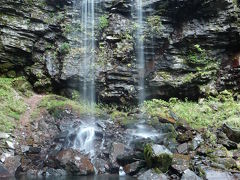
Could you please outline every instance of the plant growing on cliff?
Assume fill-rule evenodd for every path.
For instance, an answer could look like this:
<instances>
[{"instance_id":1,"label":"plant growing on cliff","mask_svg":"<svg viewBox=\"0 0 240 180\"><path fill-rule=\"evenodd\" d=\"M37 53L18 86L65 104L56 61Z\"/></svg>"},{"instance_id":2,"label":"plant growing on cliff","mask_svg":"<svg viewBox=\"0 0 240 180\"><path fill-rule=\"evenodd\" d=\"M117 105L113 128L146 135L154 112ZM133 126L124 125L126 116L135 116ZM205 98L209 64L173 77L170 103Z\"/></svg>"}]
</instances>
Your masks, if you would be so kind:
<instances>
[{"instance_id":1,"label":"plant growing on cliff","mask_svg":"<svg viewBox=\"0 0 240 180\"><path fill-rule=\"evenodd\" d=\"M99 17L99 29L102 30L106 28L106 26L107 28L109 24L108 17L107 15L101 15L103 16Z\"/></svg>"},{"instance_id":2,"label":"plant growing on cliff","mask_svg":"<svg viewBox=\"0 0 240 180\"><path fill-rule=\"evenodd\" d=\"M162 28L163 26L161 21L161 17L156 15L154 16L150 16L147 18L147 22L150 27L151 32L154 33L158 34L158 35L162 34Z\"/></svg>"},{"instance_id":3,"label":"plant growing on cliff","mask_svg":"<svg viewBox=\"0 0 240 180\"><path fill-rule=\"evenodd\" d=\"M210 57L205 49L201 48L199 44L197 44L195 45L194 46L193 50L190 51L190 54L189 54L187 59L189 64L192 65L196 65L200 66L201 65L205 65L214 60Z\"/></svg>"},{"instance_id":4,"label":"plant growing on cliff","mask_svg":"<svg viewBox=\"0 0 240 180\"><path fill-rule=\"evenodd\" d=\"M68 54L70 51L70 45L69 44L65 42L65 43L62 44L58 49L59 53L63 55Z\"/></svg>"}]
</instances>

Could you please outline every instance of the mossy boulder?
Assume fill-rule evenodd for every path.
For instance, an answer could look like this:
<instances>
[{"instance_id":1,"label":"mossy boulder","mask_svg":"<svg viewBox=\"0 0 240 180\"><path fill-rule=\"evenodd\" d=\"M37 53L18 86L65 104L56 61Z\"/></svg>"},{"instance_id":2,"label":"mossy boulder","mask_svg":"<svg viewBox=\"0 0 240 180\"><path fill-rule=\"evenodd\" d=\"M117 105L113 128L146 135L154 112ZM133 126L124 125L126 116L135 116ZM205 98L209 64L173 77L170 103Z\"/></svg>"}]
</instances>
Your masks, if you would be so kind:
<instances>
[{"instance_id":1,"label":"mossy boulder","mask_svg":"<svg viewBox=\"0 0 240 180\"><path fill-rule=\"evenodd\" d=\"M154 145L147 144L144 149L144 156L148 167L151 168L157 168L162 172L167 172L169 168L172 163L173 155L165 146L161 145L154 144Z\"/></svg>"}]
</instances>

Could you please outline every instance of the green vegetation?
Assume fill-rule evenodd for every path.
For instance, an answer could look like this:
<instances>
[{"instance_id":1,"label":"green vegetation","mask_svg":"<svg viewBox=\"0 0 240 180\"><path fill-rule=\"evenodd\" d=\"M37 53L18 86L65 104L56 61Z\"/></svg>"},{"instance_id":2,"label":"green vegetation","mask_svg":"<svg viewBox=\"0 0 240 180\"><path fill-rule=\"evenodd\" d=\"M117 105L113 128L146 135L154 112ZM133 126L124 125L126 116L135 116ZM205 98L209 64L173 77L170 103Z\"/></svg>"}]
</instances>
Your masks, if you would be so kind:
<instances>
[{"instance_id":1,"label":"green vegetation","mask_svg":"<svg viewBox=\"0 0 240 180\"><path fill-rule=\"evenodd\" d=\"M196 44L195 46L194 44L194 50L190 52L190 53L187 60L190 65L197 65L197 66L209 64L212 60L213 61L215 60L209 57L207 52L206 50L201 48L200 45Z\"/></svg>"},{"instance_id":2,"label":"green vegetation","mask_svg":"<svg viewBox=\"0 0 240 180\"><path fill-rule=\"evenodd\" d=\"M159 35L162 34L162 29L163 25L162 27L161 17L156 15L154 16L150 16L147 18L147 22L150 27L151 32Z\"/></svg>"},{"instance_id":3,"label":"green vegetation","mask_svg":"<svg viewBox=\"0 0 240 180\"><path fill-rule=\"evenodd\" d=\"M99 17L99 29L102 30L106 28L106 26L107 28L109 24L108 17L107 15L101 15L103 16Z\"/></svg>"},{"instance_id":4,"label":"green vegetation","mask_svg":"<svg viewBox=\"0 0 240 180\"><path fill-rule=\"evenodd\" d=\"M150 144L146 144L144 148L144 156L146 163L149 169L150 168L154 168L158 173L163 172L165 172L164 173L168 171L168 169L172 162L172 157L173 156L167 153L163 153L157 156L153 154L152 145Z\"/></svg>"},{"instance_id":5,"label":"green vegetation","mask_svg":"<svg viewBox=\"0 0 240 180\"><path fill-rule=\"evenodd\" d=\"M170 99L169 102L161 100L154 99L150 101L146 101L144 104L144 109L145 113L153 119L156 118L167 118L165 119L171 118L171 112L175 114L179 119L183 119L193 127L198 128L211 126L218 127L225 123L226 123L234 127L240 127L239 115L240 115L240 101L234 101L231 93L227 91L223 91L216 97L210 97L206 99L199 103L186 100L185 101L181 101L175 98Z\"/></svg>"},{"instance_id":6,"label":"green vegetation","mask_svg":"<svg viewBox=\"0 0 240 180\"><path fill-rule=\"evenodd\" d=\"M65 43L62 44L58 49L59 53L63 55L68 54L70 51L70 45L69 44L65 42Z\"/></svg>"},{"instance_id":7,"label":"green vegetation","mask_svg":"<svg viewBox=\"0 0 240 180\"><path fill-rule=\"evenodd\" d=\"M0 131L8 132L12 131L17 124L18 120L19 120L21 115L25 112L26 108L26 105L23 100L22 96L26 95L30 95L28 91L30 87L30 86L26 81L24 78L14 78L16 79L8 78L0 78L0 127Z\"/></svg>"}]
</instances>

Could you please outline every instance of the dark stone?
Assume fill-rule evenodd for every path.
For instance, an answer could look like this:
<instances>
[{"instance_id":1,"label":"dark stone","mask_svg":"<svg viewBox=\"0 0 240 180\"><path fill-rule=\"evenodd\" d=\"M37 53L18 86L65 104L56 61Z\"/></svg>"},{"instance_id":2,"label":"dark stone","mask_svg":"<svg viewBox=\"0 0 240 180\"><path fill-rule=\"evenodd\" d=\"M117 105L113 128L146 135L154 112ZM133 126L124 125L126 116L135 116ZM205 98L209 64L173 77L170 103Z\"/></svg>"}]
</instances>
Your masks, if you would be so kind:
<instances>
[{"instance_id":1,"label":"dark stone","mask_svg":"<svg viewBox=\"0 0 240 180\"><path fill-rule=\"evenodd\" d=\"M7 169L1 164L0 165L0 179L6 179L12 177L14 176L12 175L11 175Z\"/></svg>"},{"instance_id":2,"label":"dark stone","mask_svg":"<svg viewBox=\"0 0 240 180\"><path fill-rule=\"evenodd\" d=\"M31 154L39 154L41 152L41 148L37 147L29 147L28 153Z\"/></svg>"},{"instance_id":3,"label":"dark stone","mask_svg":"<svg viewBox=\"0 0 240 180\"><path fill-rule=\"evenodd\" d=\"M231 127L226 124L224 124L222 128L223 128L224 133L226 133L227 137L231 140L237 143L240 143L240 129L235 128Z\"/></svg>"}]
</instances>

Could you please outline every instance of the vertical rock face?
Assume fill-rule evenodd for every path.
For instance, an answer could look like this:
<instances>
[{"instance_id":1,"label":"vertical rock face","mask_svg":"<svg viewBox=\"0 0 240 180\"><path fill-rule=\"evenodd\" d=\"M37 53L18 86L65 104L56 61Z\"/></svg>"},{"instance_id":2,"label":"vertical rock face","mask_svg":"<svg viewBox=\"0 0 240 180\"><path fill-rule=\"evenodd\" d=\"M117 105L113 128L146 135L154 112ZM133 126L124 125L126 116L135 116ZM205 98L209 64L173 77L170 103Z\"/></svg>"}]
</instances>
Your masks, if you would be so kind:
<instances>
[{"instance_id":1,"label":"vertical rock face","mask_svg":"<svg viewBox=\"0 0 240 180\"><path fill-rule=\"evenodd\" d=\"M238 2L233 0L221 0L217 2L213 0L184 0L180 2L176 0L152 0L143 2L144 23L144 35L142 39L145 49L145 86L147 98L159 97L164 98L175 96L182 98L188 97L193 99L205 95L209 95L225 89L239 90L240 85L239 78L240 52L239 35L240 29L238 25L240 19ZM69 0L54 1L50 0L33 1L21 0L16 1L10 0L0 1L0 73L11 77L22 73L26 74L37 90L44 90L53 88L57 84L61 88L77 88L83 81L81 69L82 53L81 49L82 33L81 17L76 18L76 13L80 8L73 7L73 2ZM139 90L138 83L138 72L136 66L136 31L138 27L136 20L136 5L130 0L119 1L115 0L96 1L95 53L96 57L96 93L101 101L109 102L130 103L136 102Z\"/></svg>"}]
</instances>

